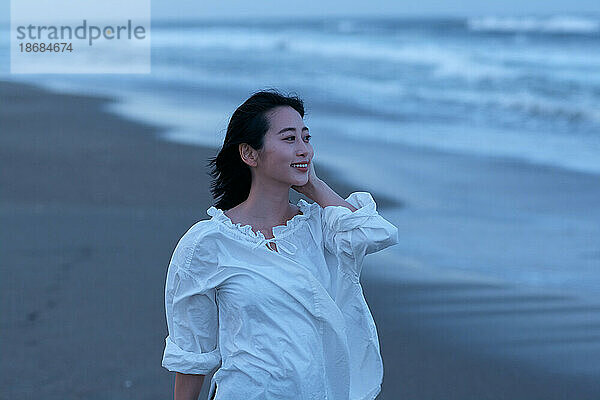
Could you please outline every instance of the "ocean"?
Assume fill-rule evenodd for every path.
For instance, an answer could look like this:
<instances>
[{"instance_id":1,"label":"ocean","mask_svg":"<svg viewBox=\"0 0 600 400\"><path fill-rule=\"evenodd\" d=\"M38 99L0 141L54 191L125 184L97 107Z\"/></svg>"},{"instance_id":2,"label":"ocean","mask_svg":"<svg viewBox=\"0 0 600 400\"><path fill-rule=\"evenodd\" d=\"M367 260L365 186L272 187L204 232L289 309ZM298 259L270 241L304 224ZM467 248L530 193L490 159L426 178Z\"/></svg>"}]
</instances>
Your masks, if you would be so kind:
<instances>
[{"instance_id":1,"label":"ocean","mask_svg":"<svg viewBox=\"0 0 600 400\"><path fill-rule=\"evenodd\" d=\"M272 87L299 92L325 119L327 110L334 117L345 114L377 122L380 129L366 131L345 127L341 133L370 140L395 141L461 152L507 156L600 174L600 18L555 15L548 17L495 17L440 19L368 19L334 18L270 21L188 21L184 23L152 22L152 73L147 75L8 75L7 51L2 51L3 78L33 81L66 91L94 91L120 95L152 95L161 115L171 107L181 121L169 120L180 133L172 135L194 140L196 122L193 110L209 102L202 92L209 87L226 99L238 95L240 100L248 93L261 88ZM1 47L8 47L8 36L3 33ZM206 144L206 138L195 137Z\"/></svg>"},{"instance_id":2,"label":"ocean","mask_svg":"<svg viewBox=\"0 0 600 400\"><path fill-rule=\"evenodd\" d=\"M9 73L9 34L5 26L0 41L0 79L34 83L68 93L106 94L120 99L110 109L127 117L166 127L165 139L218 147L223 141L227 121L233 110L255 90L273 87L298 94L307 102L307 120L315 146L321 150L323 163L341 164L340 147L353 146L346 154L360 154L361 143L382 148L398 144L458 154L500 157L600 176L600 16L578 15L448 18L323 18L222 21L204 20L178 22L152 21L152 73L139 75L18 75ZM600 224L592 222L580 233L582 242L573 241L572 259L540 248L506 258L505 248L495 247L484 236L464 250L470 258L446 252L418 253L424 243L406 241L396 248L420 257L518 282L551 287L585 288L591 292L600 289L599 256L578 258L581 242L592 247ZM371 189L402 199L402 188L391 189L375 164L349 167ZM539 220L538 232L549 227L564 227L564 221ZM434 237L435 226L422 237ZM431 243L441 245L444 239L440 237Z\"/></svg>"}]
</instances>

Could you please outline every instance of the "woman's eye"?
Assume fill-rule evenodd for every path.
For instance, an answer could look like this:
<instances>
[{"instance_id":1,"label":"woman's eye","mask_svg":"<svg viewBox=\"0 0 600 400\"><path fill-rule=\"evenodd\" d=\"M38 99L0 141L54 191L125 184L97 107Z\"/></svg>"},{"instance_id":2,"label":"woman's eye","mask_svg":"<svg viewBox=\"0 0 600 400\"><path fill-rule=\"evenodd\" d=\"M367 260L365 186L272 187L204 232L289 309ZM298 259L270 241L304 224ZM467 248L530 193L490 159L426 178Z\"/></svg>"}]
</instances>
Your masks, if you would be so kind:
<instances>
[{"instance_id":1,"label":"woman's eye","mask_svg":"<svg viewBox=\"0 0 600 400\"><path fill-rule=\"evenodd\" d=\"M295 140L295 136L291 136L286 138L283 140L287 140L290 139ZM304 138L307 140L310 140L311 136L312 135L308 135Z\"/></svg>"}]
</instances>

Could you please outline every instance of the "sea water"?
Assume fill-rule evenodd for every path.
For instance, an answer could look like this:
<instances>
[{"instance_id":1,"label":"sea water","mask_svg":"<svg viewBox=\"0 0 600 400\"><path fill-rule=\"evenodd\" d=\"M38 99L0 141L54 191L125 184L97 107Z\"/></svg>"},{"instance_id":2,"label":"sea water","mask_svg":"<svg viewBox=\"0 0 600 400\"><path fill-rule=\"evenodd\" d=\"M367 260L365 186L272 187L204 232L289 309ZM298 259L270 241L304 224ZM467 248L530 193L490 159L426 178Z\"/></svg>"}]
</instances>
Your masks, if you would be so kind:
<instances>
[{"instance_id":1,"label":"sea water","mask_svg":"<svg viewBox=\"0 0 600 400\"><path fill-rule=\"evenodd\" d=\"M596 192L573 192L576 202L560 204L546 214L540 211L545 203L519 203L519 193L502 188L502 175L494 175L494 190L507 196L501 204L497 197L477 197L443 180L434 168L428 177L426 164L413 174L431 183L411 186L408 180L390 186L389 179L417 167L417 162L400 165L395 158L403 146L481 157L505 157L550 168L584 174L591 184L600 182L600 16L556 15L542 16L447 18L329 18L249 20L240 21L190 20L183 22L152 21L152 73L141 75L10 75L8 71L8 35L6 26L0 39L0 79L31 82L65 92L108 94L119 100L108 107L116 113L165 127L165 139L218 147L223 141L227 121L234 109L255 90L273 87L299 94L307 104L307 121L320 162L334 167L355 185L403 201L406 209L388 214L401 228L401 244L392 250L412 261L486 274L526 284L597 291L600 287L600 221L597 204L589 200ZM470 177L472 187L489 183L489 176ZM570 206L580 211L576 216L568 215ZM459 169L462 164L448 160L450 167ZM529 221L522 227L513 221Z\"/></svg>"}]
</instances>

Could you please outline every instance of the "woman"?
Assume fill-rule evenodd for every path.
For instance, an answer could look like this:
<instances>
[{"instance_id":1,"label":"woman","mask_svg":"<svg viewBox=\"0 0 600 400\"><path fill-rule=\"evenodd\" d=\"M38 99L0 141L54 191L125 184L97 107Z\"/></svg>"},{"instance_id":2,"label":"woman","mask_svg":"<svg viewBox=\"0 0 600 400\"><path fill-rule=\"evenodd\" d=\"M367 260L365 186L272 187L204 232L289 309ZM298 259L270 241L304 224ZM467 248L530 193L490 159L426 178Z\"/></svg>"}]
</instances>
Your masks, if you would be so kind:
<instances>
[{"instance_id":1,"label":"woman","mask_svg":"<svg viewBox=\"0 0 600 400\"><path fill-rule=\"evenodd\" d=\"M171 258L166 281L165 300L168 331L162 366L176 372L175 400L197 399L205 376L217 368L210 384L209 397L220 400L249 399L374 399L380 391L383 369L376 327L363 296L359 280L363 257L397 243L397 228L377 214L375 201L368 192L354 192L344 200L315 174L309 131L303 122L304 112L303 102L298 97L286 97L275 91L262 91L254 94L236 110L230 120L222 149L211 162L213 179L212 192L218 203L206 211L211 218L197 222L180 239ZM315 202L309 203L302 199L295 206L288 201L290 186Z\"/></svg>"}]
</instances>

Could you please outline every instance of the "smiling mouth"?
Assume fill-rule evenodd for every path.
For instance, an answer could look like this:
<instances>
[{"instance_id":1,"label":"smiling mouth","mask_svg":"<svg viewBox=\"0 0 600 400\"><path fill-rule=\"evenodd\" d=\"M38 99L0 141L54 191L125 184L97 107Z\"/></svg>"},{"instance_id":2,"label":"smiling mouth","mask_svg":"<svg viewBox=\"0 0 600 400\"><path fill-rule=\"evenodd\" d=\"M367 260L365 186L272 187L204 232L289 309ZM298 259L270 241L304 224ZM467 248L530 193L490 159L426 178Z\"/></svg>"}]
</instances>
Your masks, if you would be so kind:
<instances>
[{"instance_id":1,"label":"smiling mouth","mask_svg":"<svg viewBox=\"0 0 600 400\"><path fill-rule=\"evenodd\" d=\"M291 164L292 167L303 168L307 168L309 163L307 162L305 163L295 163Z\"/></svg>"}]
</instances>

